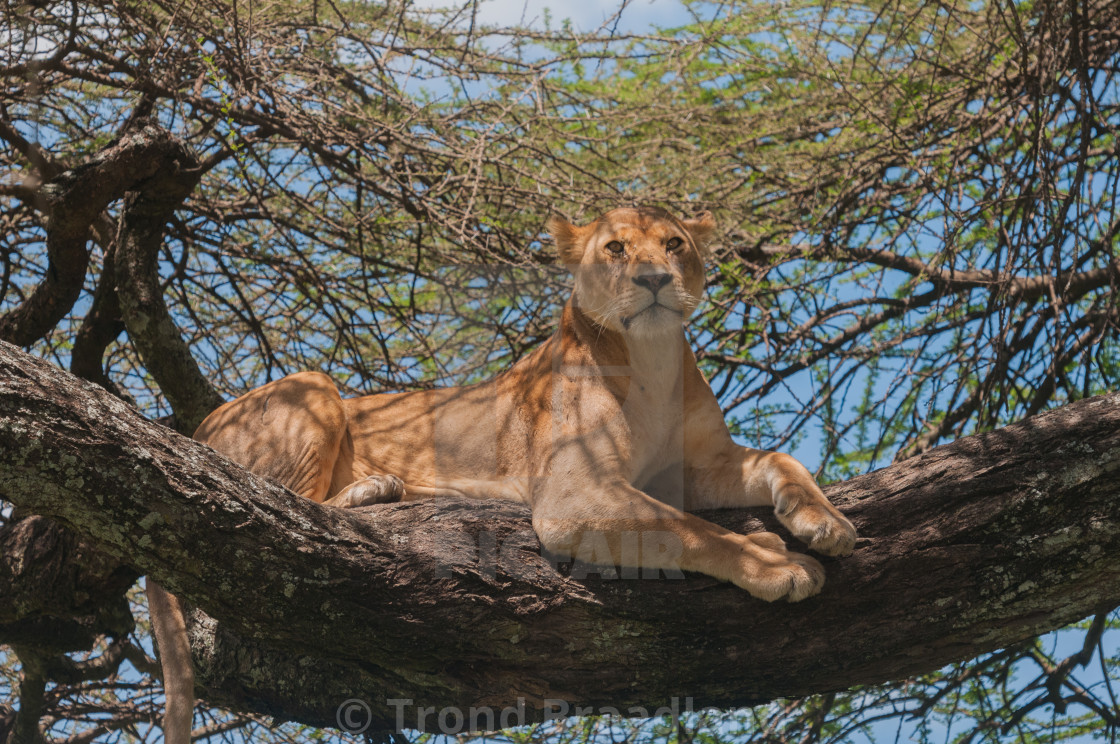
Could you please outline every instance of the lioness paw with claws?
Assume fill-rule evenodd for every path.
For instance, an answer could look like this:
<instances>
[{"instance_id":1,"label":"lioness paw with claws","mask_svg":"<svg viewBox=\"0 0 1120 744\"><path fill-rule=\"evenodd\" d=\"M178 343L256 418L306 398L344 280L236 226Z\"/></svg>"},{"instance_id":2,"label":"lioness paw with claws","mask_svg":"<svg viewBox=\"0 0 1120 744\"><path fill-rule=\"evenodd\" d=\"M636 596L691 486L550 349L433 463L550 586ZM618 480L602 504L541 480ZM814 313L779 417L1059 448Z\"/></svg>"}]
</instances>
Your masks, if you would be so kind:
<instances>
[{"instance_id":1,"label":"lioness paw with claws","mask_svg":"<svg viewBox=\"0 0 1120 744\"><path fill-rule=\"evenodd\" d=\"M731 577L732 582L746 590L754 596L767 601L785 600L796 602L819 593L824 585L825 573L820 563L809 556L788 550L781 538L771 533L756 533L744 537L744 546L738 563L739 575Z\"/></svg>"},{"instance_id":2,"label":"lioness paw with claws","mask_svg":"<svg viewBox=\"0 0 1120 744\"><path fill-rule=\"evenodd\" d=\"M849 520L830 505L815 503L802 503L793 512L781 520L797 538L803 541L812 549L829 556L848 556L854 549L857 537L856 529Z\"/></svg>"}]
</instances>

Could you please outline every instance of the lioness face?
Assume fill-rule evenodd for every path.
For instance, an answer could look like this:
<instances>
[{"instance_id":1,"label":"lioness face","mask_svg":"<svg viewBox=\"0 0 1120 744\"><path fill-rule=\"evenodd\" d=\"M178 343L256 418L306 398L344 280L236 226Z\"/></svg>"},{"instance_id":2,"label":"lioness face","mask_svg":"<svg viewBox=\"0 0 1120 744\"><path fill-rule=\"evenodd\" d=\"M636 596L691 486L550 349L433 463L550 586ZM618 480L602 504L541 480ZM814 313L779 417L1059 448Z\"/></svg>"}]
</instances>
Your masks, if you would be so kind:
<instances>
[{"instance_id":1,"label":"lioness face","mask_svg":"<svg viewBox=\"0 0 1120 744\"><path fill-rule=\"evenodd\" d=\"M550 219L549 228L557 243L561 257L576 275L575 296L580 309L602 326L631 337L655 336L678 330L698 305L704 289L703 248L715 225L707 212L694 219L680 220L660 208L614 209L586 226L575 226L558 217Z\"/></svg>"}]
</instances>

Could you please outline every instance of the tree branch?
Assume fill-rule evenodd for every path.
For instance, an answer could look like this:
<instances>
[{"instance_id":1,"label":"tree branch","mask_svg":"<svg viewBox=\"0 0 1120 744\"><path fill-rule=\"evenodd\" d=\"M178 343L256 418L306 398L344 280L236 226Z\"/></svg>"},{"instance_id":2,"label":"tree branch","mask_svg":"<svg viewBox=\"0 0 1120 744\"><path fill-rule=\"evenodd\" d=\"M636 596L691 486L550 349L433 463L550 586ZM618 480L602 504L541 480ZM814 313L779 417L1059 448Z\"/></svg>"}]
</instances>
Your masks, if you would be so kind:
<instances>
[{"instance_id":1,"label":"tree branch","mask_svg":"<svg viewBox=\"0 0 1120 744\"><path fill-rule=\"evenodd\" d=\"M32 516L0 526L0 643L33 646L44 653L54 654L91 648L97 639L106 635L124 637L132 630L133 620L125 594L135 582L138 574L45 517Z\"/></svg>"},{"instance_id":2,"label":"tree branch","mask_svg":"<svg viewBox=\"0 0 1120 744\"><path fill-rule=\"evenodd\" d=\"M159 253L162 246L166 224L197 184L203 172L197 160L182 142L172 140L163 154L164 164L155 175L127 197L120 221L114 268L119 304L125 326L147 369L155 379L174 411L176 428L182 433L191 434L206 416L224 401L199 369L168 310L159 276Z\"/></svg>"},{"instance_id":3,"label":"tree branch","mask_svg":"<svg viewBox=\"0 0 1120 744\"><path fill-rule=\"evenodd\" d=\"M733 587L699 575L680 580L580 579L559 572L541 555L524 507L501 502L423 501L341 511L313 504L148 421L108 394L5 344L0 349L0 495L63 523L206 611L193 628L200 679L211 701L318 725L336 726L337 706L351 697L366 701L374 727L393 728L400 709L407 727L437 728L436 715L419 721L419 706L513 708L523 699L526 721L554 711L559 700L602 708L655 707L688 696L694 705L736 706L899 678L999 648L1120 603L1120 393L1081 401L998 431L962 440L828 489L865 536L852 557L827 563L828 582L821 596L796 604L764 604ZM753 510L710 512L704 516L739 531L778 529L770 515Z\"/></svg>"},{"instance_id":4,"label":"tree branch","mask_svg":"<svg viewBox=\"0 0 1120 744\"><path fill-rule=\"evenodd\" d=\"M0 316L0 339L22 346L28 346L51 331L74 305L81 291L89 259L86 245L91 227L108 205L146 180L160 173L167 164L168 152L182 147L167 131L150 126L126 135L82 165L60 173L41 188L47 214L46 241L48 265L44 278L21 305Z\"/></svg>"},{"instance_id":5,"label":"tree branch","mask_svg":"<svg viewBox=\"0 0 1120 744\"><path fill-rule=\"evenodd\" d=\"M960 293L979 288L1005 292L1010 299L1035 300L1054 289L1067 297L1078 298L1091 291L1120 281L1120 259L1115 259L1097 268L1081 271L1072 270L1060 272L1055 276L1029 276L1007 275L987 269L962 270L933 266L915 257L898 254L886 249L873 249L856 246L823 246L766 244L761 246L742 246L736 251L739 256L754 264L767 265L779 259L796 258L843 262L866 263L901 271L913 277L928 281L935 289L931 296L940 297L950 293ZM1107 233L1114 235L1120 223L1119 219Z\"/></svg>"},{"instance_id":6,"label":"tree branch","mask_svg":"<svg viewBox=\"0 0 1120 744\"><path fill-rule=\"evenodd\" d=\"M103 361L105 350L126 328L122 318L116 284L115 266L116 244L112 244L105 254L101 275L94 293L92 304L75 336L71 356L70 371L76 375L99 385L119 397L127 397L126 393L109 378L105 371Z\"/></svg>"},{"instance_id":7,"label":"tree branch","mask_svg":"<svg viewBox=\"0 0 1120 744\"><path fill-rule=\"evenodd\" d=\"M45 708L45 691L48 678L46 673L44 656L36 649L15 647L16 653L20 660L22 671L19 687L19 696L20 706L15 714L10 735L5 744L48 744L39 727L39 722Z\"/></svg>"}]
</instances>

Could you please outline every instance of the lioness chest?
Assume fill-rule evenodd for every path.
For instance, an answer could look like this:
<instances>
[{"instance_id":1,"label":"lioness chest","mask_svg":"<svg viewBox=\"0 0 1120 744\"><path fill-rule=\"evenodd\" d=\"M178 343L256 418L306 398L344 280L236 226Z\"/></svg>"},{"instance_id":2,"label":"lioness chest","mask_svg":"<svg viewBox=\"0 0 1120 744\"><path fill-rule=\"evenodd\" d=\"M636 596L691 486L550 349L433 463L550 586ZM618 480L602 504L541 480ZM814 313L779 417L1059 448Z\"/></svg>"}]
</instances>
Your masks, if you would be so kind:
<instances>
[{"instance_id":1,"label":"lioness chest","mask_svg":"<svg viewBox=\"0 0 1120 744\"><path fill-rule=\"evenodd\" d=\"M681 342L674 341L630 350L630 379L626 397L620 408L630 440L629 477L631 484L668 502L683 500L683 486L681 482L684 454L684 417L683 378L685 373Z\"/></svg>"}]
</instances>

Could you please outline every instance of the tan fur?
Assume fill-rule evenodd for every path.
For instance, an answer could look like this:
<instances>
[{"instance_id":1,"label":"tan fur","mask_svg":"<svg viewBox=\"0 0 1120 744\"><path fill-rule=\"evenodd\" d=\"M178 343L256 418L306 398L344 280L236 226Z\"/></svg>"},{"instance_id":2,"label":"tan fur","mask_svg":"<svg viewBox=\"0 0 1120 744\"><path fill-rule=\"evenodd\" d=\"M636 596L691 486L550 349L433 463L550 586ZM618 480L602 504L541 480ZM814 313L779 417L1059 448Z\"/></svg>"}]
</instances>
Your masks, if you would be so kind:
<instances>
[{"instance_id":1,"label":"tan fur","mask_svg":"<svg viewBox=\"0 0 1120 744\"><path fill-rule=\"evenodd\" d=\"M780 523L813 548L830 556L850 553L857 537L853 525L827 501L807 470L790 456L740 447L732 441L716 400L686 343L683 324L700 300L704 287L703 248L714 227L710 214L682 221L659 209L617 209L582 227L554 217L549 224L562 258L575 274L575 288L552 338L499 377L476 386L342 399L326 374L302 372L268 384L217 409L194 435L255 472L272 476L313 501L339 506L447 495L507 499L529 504L540 543L549 551L619 565L697 571L734 583L761 599L798 601L819 592L825 571L812 557L789 551L774 533L736 534L687 513L693 509L773 505Z\"/></svg>"},{"instance_id":2,"label":"tan fur","mask_svg":"<svg viewBox=\"0 0 1120 744\"><path fill-rule=\"evenodd\" d=\"M155 637L163 672L163 683L165 691L164 730L164 744L190 744L194 702L194 675L184 614L178 599L149 578L145 582L151 621L152 632Z\"/></svg>"}]
</instances>

